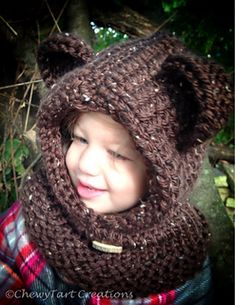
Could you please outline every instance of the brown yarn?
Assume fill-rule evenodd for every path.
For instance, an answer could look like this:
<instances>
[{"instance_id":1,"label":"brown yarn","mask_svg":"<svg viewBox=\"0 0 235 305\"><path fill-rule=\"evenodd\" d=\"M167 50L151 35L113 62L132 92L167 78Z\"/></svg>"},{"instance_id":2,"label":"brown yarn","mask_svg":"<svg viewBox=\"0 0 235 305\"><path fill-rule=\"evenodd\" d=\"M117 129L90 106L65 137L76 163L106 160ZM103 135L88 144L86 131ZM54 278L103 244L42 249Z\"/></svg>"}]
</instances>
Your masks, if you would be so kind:
<instances>
[{"instance_id":1,"label":"brown yarn","mask_svg":"<svg viewBox=\"0 0 235 305\"><path fill-rule=\"evenodd\" d=\"M206 256L209 239L208 227L203 215L188 203L188 195L198 175L206 147L205 141L215 134L223 125L232 107L232 96L227 79L222 69L215 64L194 56L175 37L162 33L157 33L147 38L131 41L109 48L93 58L89 48L75 36L64 34L58 34L49 38L40 46L38 60L42 76L50 89L42 101L38 114L37 126L43 161L42 169L27 181L21 195L26 223L30 235L49 262L63 278L89 291L129 291L138 297L175 288L193 276L201 267ZM63 149L66 138L61 130L64 121L72 114L88 111L99 111L110 115L128 129L135 142L137 148L150 164L151 176L147 193L133 208L122 213L110 215L98 215L91 209L86 208L72 185L65 163ZM103 253L91 247L92 240L123 247L122 253ZM78 55L76 60L69 64L71 71L67 72L67 66L70 50ZM58 59L56 70L53 65L54 50Z\"/></svg>"}]
</instances>

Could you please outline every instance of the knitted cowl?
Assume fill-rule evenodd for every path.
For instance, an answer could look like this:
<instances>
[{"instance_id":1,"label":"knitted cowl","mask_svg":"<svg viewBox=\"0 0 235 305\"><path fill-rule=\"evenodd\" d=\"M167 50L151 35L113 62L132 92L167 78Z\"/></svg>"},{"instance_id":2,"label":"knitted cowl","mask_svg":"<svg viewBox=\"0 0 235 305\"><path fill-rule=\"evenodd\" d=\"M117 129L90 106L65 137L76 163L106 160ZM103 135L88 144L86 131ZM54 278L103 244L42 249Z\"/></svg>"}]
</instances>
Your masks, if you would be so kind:
<instances>
[{"instance_id":1,"label":"knitted cowl","mask_svg":"<svg viewBox=\"0 0 235 305\"><path fill-rule=\"evenodd\" d=\"M121 292L131 292L136 296L145 296L150 293L164 291L177 287L199 271L206 256L210 234L204 217L198 210L189 204L188 195L197 177L202 162L207 140L213 136L223 125L232 106L232 96L227 79L221 67L191 54L182 43L172 36L160 32L146 38L131 41L111 47L94 56L89 46L77 37L66 33L53 35L41 44L38 51L38 62L42 77L50 89L42 100L37 119L38 137L41 148L43 164L38 172L27 179L21 195L26 225L31 237L48 261L63 279L90 291L99 292L109 290ZM64 120L72 115L89 111L95 111L111 115L113 119L125 126L134 140L136 147L143 155L149 167L148 189L136 206L122 213L106 215L100 215L85 207L72 183L65 165L64 145L67 140L61 130ZM92 241L123 247L121 253L103 252L92 247Z\"/></svg>"}]
</instances>

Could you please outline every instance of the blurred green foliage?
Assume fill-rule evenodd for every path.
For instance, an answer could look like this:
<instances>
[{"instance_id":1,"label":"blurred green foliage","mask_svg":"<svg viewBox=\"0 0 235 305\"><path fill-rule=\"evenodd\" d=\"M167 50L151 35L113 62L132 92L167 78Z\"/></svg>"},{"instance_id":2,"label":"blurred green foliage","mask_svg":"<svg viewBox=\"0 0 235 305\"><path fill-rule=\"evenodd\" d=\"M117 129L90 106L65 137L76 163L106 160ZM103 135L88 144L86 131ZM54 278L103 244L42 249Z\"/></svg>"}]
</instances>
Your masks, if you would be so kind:
<instances>
[{"instance_id":1,"label":"blurred green foliage","mask_svg":"<svg viewBox=\"0 0 235 305\"><path fill-rule=\"evenodd\" d=\"M114 44L120 42L128 40L128 35L121 33L109 27L108 28L102 27L98 27L92 22L91 21L91 25L96 37L96 41L93 47L96 53L108 47L109 46Z\"/></svg>"},{"instance_id":2,"label":"blurred green foliage","mask_svg":"<svg viewBox=\"0 0 235 305\"><path fill-rule=\"evenodd\" d=\"M23 165L23 163L24 159L28 157L29 153L29 151L26 145L22 144L20 140L15 138L12 141L8 138L5 144L5 149L3 155L3 159L5 170L5 175L7 175L11 174L12 169L10 165L12 164L13 161L13 165L17 174L21 175L23 174L25 169Z\"/></svg>"},{"instance_id":3,"label":"blurred green foliage","mask_svg":"<svg viewBox=\"0 0 235 305\"><path fill-rule=\"evenodd\" d=\"M6 144L1 146L0 157L1 155L0 166L0 211L2 211L8 206L9 202L11 203L15 201L17 197L18 182L21 178L25 171L24 161L29 155L29 150L27 146L20 140L16 138L12 139L8 138L5 143Z\"/></svg>"},{"instance_id":4,"label":"blurred green foliage","mask_svg":"<svg viewBox=\"0 0 235 305\"><path fill-rule=\"evenodd\" d=\"M162 1L162 5L164 12L168 13L172 13L174 10L178 8L186 5L187 1L188 0L176 0L174 1Z\"/></svg>"},{"instance_id":5,"label":"blurred green foliage","mask_svg":"<svg viewBox=\"0 0 235 305\"><path fill-rule=\"evenodd\" d=\"M222 3L209 0L208 1L202 0L192 1L194 0L162 0L162 6L166 16L172 16L171 20L168 26L176 35L182 38L187 46L195 52L212 59L222 64L228 72L233 72L234 69L233 64L233 46L234 38L233 15L233 7L232 2Z\"/></svg>"},{"instance_id":6,"label":"blurred green foliage","mask_svg":"<svg viewBox=\"0 0 235 305\"><path fill-rule=\"evenodd\" d=\"M219 144L223 144L227 145L232 148L235 148L235 144L234 141L235 137L234 132L234 115L233 115L228 122L228 124L216 135L215 139L215 143Z\"/></svg>"}]
</instances>

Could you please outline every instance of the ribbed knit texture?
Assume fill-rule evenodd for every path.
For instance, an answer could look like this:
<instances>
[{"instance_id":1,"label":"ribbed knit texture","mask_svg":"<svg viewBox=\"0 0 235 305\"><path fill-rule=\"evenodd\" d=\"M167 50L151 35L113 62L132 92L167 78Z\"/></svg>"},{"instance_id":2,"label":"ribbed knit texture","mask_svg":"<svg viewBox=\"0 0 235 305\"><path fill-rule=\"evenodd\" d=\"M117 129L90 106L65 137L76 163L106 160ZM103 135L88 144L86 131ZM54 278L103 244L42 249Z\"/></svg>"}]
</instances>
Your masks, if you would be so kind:
<instances>
[{"instance_id":1,"label":"ribbed knit texture","mask_svg":"<svg viewBox=\"0 0 235 305\"><path fill-rule=\"evenodd\" d=\"M160 32L149 37L124 43L110 48L93 57L91 50L84 42L69 34L58 34L47 39L39 48L38 61L42 76L50 89L42 101L38 114L37 127L43 162L41 169L26 183L21 195L27 227L32 238L59 275L69 282L77 284L89 291L103 291L107 289L121 292L130 291L136 296L145 296L153 292L163 292L179 286L201 269L206 256L209 240L208 226L202 214L188 203L188 195L198 175L206 147L205 141L212 137L224 124L232 107L232 94L225 73L221 67L191 54L179 40L172 36ZM133 138L137 148L144 156L148 165L150 177L146 194L133 208L122 213L110 215L99 215L84 205L73 186L65 164L64 145L67 140L61 128L65 119L79 112L97 111L107 114L125 126ZM104 253L90 247L93 240L124 247L121 254Z\"/></svg>"}]
</instances>

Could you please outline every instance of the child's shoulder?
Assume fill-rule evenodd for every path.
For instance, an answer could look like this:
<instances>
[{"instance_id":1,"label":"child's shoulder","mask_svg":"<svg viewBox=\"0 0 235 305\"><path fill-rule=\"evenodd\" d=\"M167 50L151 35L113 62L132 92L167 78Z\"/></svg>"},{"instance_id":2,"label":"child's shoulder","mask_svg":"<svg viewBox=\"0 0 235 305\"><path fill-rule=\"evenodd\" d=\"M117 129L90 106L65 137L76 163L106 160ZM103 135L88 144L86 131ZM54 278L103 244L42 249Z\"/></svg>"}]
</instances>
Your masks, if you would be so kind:
<instances>
[{"instance_id":1,"label":"child's shoulder","mask_svg":"<svg viewBox=\"0 0 235 305\"><path fill-rule=\"evenodd\" d=\"M0 225L1 229L3 229L5 228L13 222L17 220L21 215L21 203L18 201L14 202L9 208L0 214Z\"/></svg>"},{"instance_id":2,"label":"child's shoulder","mask_svg":"<svg viewBox=\"0 0 235 305\"><path fill-rule=\"evenodd\" d=\"M25 235L26 231L25 232L24 220L22 212L22 208L21 204L18 200L17 202L13 203L8 209L1 214L0 215L0 241L1 257L3 254L6 258L6 256L10 259L14 259L14 253L16 253L16 248L17 250L16 244L20 241L21 237ZM27 243L27 239L23 240Z\"/></svg>"},{"instance_id":3,"label":"child's shoulder","mask_svg":"<svg viewBox=\"0 0 235 305\"><path fill-rule=\"evenodd\" d=\"M44 269L46 265L46 261L42 256L34 242L30 238L25 225L25 221L21 202L15 202L10 208L0 215L0 262L1 268L0 276L6 280L6 287L12 287L12 283L18 283L15 287L30 287Z\"/></svg>"}]
</instances>

